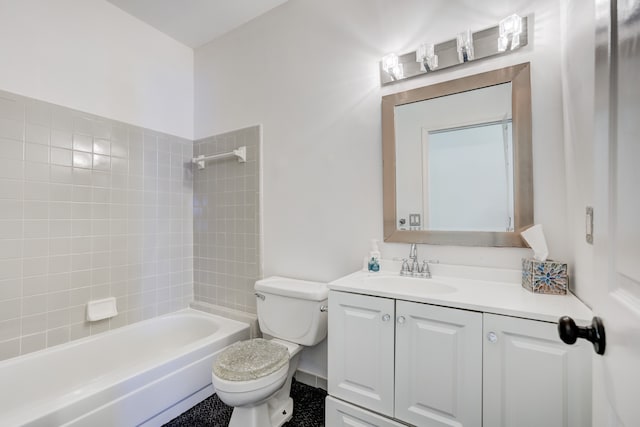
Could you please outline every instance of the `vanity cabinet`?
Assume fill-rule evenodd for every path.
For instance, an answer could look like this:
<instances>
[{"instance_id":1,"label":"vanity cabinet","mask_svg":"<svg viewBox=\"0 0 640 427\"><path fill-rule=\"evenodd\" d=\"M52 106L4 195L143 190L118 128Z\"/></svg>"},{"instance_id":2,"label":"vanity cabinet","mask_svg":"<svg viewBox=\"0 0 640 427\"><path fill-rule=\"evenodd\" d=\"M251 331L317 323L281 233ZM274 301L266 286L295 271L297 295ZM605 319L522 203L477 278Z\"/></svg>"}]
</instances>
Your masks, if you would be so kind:
<instances>
[{"instance_id":1,"label":"vanity cabinet","mask_svg":"<svg viewBox=\"0 0 640 427\"><path fill-rule=\"evenodd\" d=\"M591 354L587 345L565 346L557 336L556 325L552 323L386 298L331 290L329 296L329 336L327 420L333 425L384 426L396 425L394 421L371 413L364 409L413 425L428 427L455 426L517 427L540 426L586 427L590 425L591 389Z\"/></svg>"},{"instance_id":2,"label":"vanity cabinet","mask_svg":"<svg viewBox=\"0 0 640 427\"><path fill-rule=\"evenodd\" d=\"M439 307L431 305L331 291L329 299L329 394L384 415L420 426L480 426L482 413L482 313Z\"/></svg>"},{"instance_id":3,"label":"vanity cabinet","mask_svg":"<svg viewBox=\"0 0 640 427\"><path fill-rule=\"evenodd\" d=\"M485 313L483 317L484 340L483 353L483 398L483 426L500 427L514 426L525 427L555 426L562 427L586 427L591 425L591 359L593 352L591 344L583 339L570 347L558 339L557 324Z\"/></svg>"},{"instance_id":4,"label":"vanity cabinet","mask_svg":"<svg viewBox=\"0 0 640 427\"><path fill-rule=\"evenodd\" d=\"M395 300L391 299L329 291L329 330L328 381L330 394L357 405L371 409L378 413L392 417L394 413L394 374Z\"/></svg>"}]
</instances>

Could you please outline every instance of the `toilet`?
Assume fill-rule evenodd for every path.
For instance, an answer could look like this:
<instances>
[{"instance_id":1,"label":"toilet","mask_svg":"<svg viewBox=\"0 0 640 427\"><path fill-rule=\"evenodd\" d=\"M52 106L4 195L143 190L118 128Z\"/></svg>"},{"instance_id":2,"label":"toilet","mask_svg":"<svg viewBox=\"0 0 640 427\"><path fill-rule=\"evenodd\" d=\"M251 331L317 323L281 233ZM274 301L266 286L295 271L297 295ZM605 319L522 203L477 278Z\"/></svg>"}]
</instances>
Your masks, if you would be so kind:
<instances>
[{"instance_id":1,"label":"toilet","mask_svg":"<svg viewBox=\"0 0 640 427\"><path fill-rule=\"evenodd\" d=\"M224 349L218 356L213 366L212 381L215 391L222 402L234 407L229 427L278 427L292 418L293 402L290 396L292 378L297 368L300 353L304 347L316 345L327 336L327 305L328 289L325 283L305 281L281 277L271 277L256 282L255 287L259 325L264 337L235 343Z\"/></svg>"}]
</instances>

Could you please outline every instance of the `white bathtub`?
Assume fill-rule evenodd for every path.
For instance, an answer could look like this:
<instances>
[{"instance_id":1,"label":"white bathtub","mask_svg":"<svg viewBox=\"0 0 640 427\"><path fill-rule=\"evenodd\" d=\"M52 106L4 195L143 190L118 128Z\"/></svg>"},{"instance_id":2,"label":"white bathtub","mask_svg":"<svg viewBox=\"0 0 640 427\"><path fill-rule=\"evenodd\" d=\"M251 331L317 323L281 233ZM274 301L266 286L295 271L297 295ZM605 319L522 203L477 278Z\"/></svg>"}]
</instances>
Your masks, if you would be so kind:
<instances>
[{"instance_id":1,"label":"white bathtub","mask_svg":"<svg viewBox=\"0 0 640 427\"><path fill-rule=\"evenodd\" d=\"M157 426L171 419L213 393L211 382L211 366L218 352L235 341L249 338L249 325L244 323L190 309L186 309L174 313L134 324L98 335L0 362L0 427L27 425L31 427L74 426Z\"/></svg>"}]
</instances>

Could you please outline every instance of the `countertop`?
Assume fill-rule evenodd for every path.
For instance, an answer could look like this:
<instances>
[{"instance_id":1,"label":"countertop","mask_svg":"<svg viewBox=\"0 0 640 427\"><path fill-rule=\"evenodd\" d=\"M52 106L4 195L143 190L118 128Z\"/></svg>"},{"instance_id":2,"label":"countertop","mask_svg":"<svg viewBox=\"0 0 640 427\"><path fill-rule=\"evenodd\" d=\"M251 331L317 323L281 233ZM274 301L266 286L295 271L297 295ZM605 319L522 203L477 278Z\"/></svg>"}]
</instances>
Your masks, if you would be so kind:
<instances>
[{"instance_id":1,"label":"countertop","mask_svg":"<svg viewBox=\"0 0 640 427\"><path fill-rule=\"evenodd\" d=\"M381 260L381 271L377 273L358 271L329 283L329 290L340 291L444 306L556 323L560 317L566 315L571 317L578 323L590 323L593 315L590 309L573 294L561 295L535 294L523 288L520 283L521 277L520 270L438 264L431 265L432 279L400 277L400 262L389 260Z\"/></svg>"}]
</instances>

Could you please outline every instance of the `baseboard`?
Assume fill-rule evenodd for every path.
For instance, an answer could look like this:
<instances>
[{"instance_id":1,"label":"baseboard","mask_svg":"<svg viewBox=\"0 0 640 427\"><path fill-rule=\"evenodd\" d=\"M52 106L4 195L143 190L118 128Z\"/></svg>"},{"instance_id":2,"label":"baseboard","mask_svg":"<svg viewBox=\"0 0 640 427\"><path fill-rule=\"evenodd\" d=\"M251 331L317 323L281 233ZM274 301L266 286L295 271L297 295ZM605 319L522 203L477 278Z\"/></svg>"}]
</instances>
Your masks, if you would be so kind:
<instances>
[{"instance_id":1,"label":"baseboard","mask_svg":"<svg viewBox=\"0 0 640 427\"><path fill-rule=\"evenodd\" d=\"M327 379L305 371L301 370L297 370L294 376L297 381L302 383L313 387L322 389L326 391L327 389Z\"/></svg>"}]
</instances>

